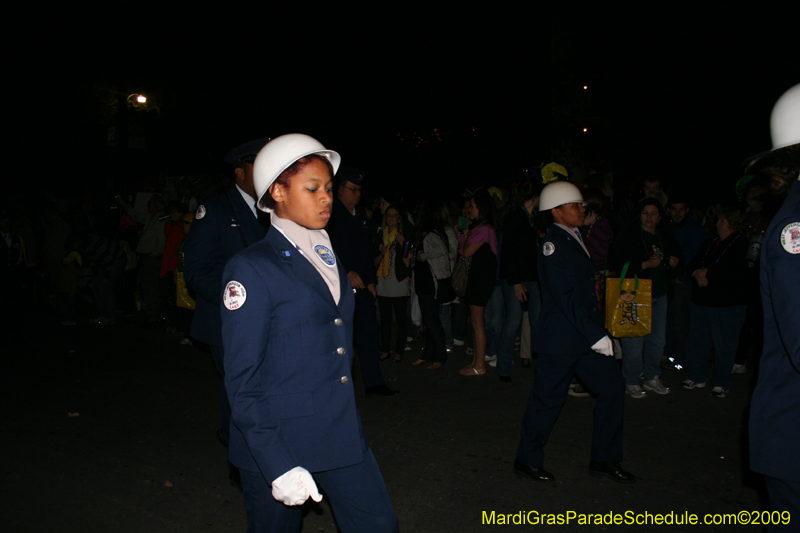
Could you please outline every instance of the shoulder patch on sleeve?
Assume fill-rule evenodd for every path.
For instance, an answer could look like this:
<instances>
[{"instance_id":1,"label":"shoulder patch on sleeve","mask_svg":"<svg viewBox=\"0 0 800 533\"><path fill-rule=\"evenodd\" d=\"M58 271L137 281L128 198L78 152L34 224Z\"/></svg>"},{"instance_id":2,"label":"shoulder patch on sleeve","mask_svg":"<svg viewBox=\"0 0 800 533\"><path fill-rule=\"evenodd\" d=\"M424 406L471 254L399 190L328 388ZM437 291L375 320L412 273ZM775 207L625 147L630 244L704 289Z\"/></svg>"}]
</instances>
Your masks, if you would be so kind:
<instances>
[{"instance_id":1,"label":"shoulder patch on sleeve","mask_svg":"<svg viewBox=\"0 0 800 533\"><path fill-rule=\"evenodd\" d=\"M548 241L544 243L543 248L543 253L545 256L549 256L553 254L555 251L555 247L554 243Z\"/></svg>"},{"instance_id":2,"label":"shoulder patch on sleeve","mask_svg":"<svg viewBox=\"0 0 800 533\"><path fill-rule=\"evenodd\" d=\"M236 310L242 307L246 301L247 295L244 286L238 281L233 280L228 282L224 290L223 299L224 306L231 311Z\"/></svg>"},{"instance_id":3,"label":"shoulder patch on sleeve","mask_svg":"<svg viewBox=\"0 0 800 533\"><path fill-rule=\"evenodd\" d=\"M196 221L201 219L205 216L206 212L206 207L205 209L204 205L200 205L197 210L195 217Z\"/></svg>"},{"instance_id":4,"label":"shoulder patch on sleeve","mask_svg":"<svg viewBox=\"0 0 800 533\"><path fill-rule=\"evenodd\" d=\"M783 247L789 254L796 254L800 253L800 222L794 222L786 225L782 230L780 240Z\"/></svg>"}]
</instances>

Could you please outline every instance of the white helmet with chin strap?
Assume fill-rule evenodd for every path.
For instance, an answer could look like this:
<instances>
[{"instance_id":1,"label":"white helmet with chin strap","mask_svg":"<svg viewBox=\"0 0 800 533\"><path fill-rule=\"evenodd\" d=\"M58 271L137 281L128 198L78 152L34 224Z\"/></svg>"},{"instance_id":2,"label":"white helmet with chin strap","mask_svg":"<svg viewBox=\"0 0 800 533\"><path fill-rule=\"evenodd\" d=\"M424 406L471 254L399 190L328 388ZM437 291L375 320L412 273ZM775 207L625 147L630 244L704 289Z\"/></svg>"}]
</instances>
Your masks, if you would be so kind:
<instances>
[{"instance_id":1,"label":"white helmet with chin strap","mask_svg":"<svg viewBox=\"0 0 800 533\"><path fill-rule=\"evenodd\" d=\"M539 211L548 211L561 205L571 203L578 203L585 204L582 194L578 187L571 183L566 181L556 181L550 183L544 187L541 193L539 201Z\"/></svg>"},{"instance_id":2,"label":"white helmet with chin strap","mask_svg":"<svg viewBox=\"0 0 800 533\"><path fill-rule=\"evenodd\" d=\"M773 150L775 150L800 143L800 83L785 92L778 100L772 110L770 123L773 146Z\"/></svg>"},{"instance_id":3,"label":"white helmet with chin strap","mask_svg":"<svg viewBox=\"0 0 800 533\"><path fill-rule=\"evenodd\" d=\"M301 134L285 134L270 141L260 150L254 161L253 176L254 187L258 200L257 205L260 210L267 212L272 211L261 202L267 193L270 187L284 170L300 159L313 154L317 154L326 158L330 163L334 174L338 171L341 159L339 153L327 149L317 140L307 135Z\"/></svg>"}]
</instances>

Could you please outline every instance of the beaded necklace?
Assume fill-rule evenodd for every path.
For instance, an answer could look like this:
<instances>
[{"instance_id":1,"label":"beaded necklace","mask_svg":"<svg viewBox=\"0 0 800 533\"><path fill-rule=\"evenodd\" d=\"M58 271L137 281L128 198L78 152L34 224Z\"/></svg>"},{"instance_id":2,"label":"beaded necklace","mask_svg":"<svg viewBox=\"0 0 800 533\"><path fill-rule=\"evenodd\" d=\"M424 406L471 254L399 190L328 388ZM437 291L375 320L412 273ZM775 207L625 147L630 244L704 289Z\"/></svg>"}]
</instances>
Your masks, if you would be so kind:
<instances>
[{"instance_id":1,"label":"beaded necklace","mask_svg":"<svg viewBox=\"0 0 800 533\"><path fill-rule=\"evenodd\" d=\"M642 226L641 231L641 237L643 246L648 257L658 257L663 262L658 266L662 266L665 268L669 268L669 263L665 260L663 243L660 235L658 231L652 234L655 238L659 246L652 245L652 254L645 241L645 236L644 234L646 231Z\"/></svg>"},{"instance_id":2,"label":"beaded necklace","mask_svg":"<svg viewBox=\"0 0 800 533\"><path fill-rule=\"evenodd\" d=\"M727 245L717 257L713 264L708 267L716 265L725 253L733 244L737 240L742 236L740 232L736 232L737 234L735 238ZM701 263L701 268L706 267L706 260L710 251L713 248L709 246L706 251L704 255L703 259ZM715 251L719 246L722 243L720 242L713 247Z\"/></svg>"}]
</instances>

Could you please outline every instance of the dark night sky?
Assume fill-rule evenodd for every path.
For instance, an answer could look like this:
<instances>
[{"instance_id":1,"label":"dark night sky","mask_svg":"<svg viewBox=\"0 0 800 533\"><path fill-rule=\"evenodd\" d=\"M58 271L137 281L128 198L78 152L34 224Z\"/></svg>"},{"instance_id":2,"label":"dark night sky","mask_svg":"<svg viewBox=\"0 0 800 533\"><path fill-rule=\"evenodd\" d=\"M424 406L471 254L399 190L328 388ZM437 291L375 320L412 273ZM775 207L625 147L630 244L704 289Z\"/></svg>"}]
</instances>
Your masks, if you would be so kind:
<instances>
[{"instance_id":1,"label":"dark night sky","mask_svg":"<svg viewBox=\"0 0 800 533\"><path fill-rule=\"evenodd\" d=\"M61 12L20 13L19 38L13 39L11 68L20 72L11 85L26 116L17 136L24 163L43 154L56 174L91 176L109 172L101 101L109 89L148 94L162 114L147 113L151 154L172 173L224 173L221 157L228 149L250 138L298 131L308 133L342 153L344 162L363 168L368 176L404 177L413 185L424 179L481 181L485 184L514 175L526 165L549 162L551 87L590 85L592 114L601 117L583 141L605 157L619 175L637 176L655 171L678 182L737 180L744 157L769 147L768 114L779 94L800 80L798 35L790 33L793 16L761 8L651 12L586 10L564 2L509 10L377 7L341 12L333 3L320 10L308 8L293 17L279 4L222 12L174 8L140 11L111 8L101 12L59 8ZM437 127L446 140L414 149L399 140L396 134L431 133Z\"/></svg>"}]
</instances>

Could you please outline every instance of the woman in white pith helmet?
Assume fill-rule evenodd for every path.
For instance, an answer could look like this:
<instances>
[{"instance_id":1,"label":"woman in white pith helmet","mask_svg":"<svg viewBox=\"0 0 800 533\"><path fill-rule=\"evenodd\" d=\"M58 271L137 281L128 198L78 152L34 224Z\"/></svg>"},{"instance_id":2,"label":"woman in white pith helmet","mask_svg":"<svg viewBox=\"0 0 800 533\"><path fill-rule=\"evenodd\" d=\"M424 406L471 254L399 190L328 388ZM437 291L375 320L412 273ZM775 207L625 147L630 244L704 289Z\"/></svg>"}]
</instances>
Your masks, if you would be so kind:
<instances>
[{"instance_id":1,"label":"woman in white pith helmet","mask_svg":"<svg viewBox=\"0 0 800 533\"><path fill-rule=\"evenodd\" d=\"M233 257L225 267L222 311L225 377L232 413L229 460L240 469L250 532L299 531L302 505L308 498L322 500L318 487L328 496L340 531L395 532L399 526L386 488L364 433L355 401L352 373L354 296L351 284L331 246L325 229L331 214L333 177L341 157L307 135L291 134L275 138L260 151L254 162L254 182L260 210L271 212L272 227L265 238Z\"/></svg>"}]
</instances>

